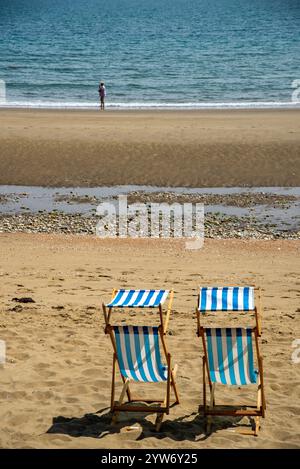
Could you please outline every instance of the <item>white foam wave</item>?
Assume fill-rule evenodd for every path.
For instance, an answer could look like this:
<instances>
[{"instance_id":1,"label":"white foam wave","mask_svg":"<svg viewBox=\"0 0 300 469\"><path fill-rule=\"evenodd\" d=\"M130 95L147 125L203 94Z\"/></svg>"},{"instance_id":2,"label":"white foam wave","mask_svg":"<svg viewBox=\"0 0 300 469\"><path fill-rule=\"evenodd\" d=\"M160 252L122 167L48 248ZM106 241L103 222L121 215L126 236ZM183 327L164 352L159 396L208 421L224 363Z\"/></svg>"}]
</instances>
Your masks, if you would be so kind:
<instances>
[{"instance_id":1,"label":"white foam wave","mask_svg":"<svg viewBox=\"0 0 300 469\"><path fill-rule=\"evenodd\" d=\"M260 101L250 102L197 102L175 103L153 102L108 102L105 106L109 109L176 109L249 109L296 108L300 108L300 102L293 102L289 101L285 102L274 102L268 101L264 102ZM0 108L16 108L49 109L95 109L99 108L99 103L95 102L62 102L40 101L0 101Z\"/></svg>"}]
</instances>

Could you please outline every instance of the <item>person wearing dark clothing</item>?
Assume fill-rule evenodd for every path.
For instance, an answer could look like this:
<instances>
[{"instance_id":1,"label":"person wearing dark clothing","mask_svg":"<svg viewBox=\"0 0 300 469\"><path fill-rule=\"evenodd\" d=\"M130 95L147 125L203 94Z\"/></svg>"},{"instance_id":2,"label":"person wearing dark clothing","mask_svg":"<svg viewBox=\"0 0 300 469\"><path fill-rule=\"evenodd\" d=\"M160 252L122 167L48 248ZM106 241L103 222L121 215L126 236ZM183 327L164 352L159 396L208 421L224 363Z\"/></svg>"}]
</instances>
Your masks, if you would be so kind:
<instances>
[{"instance_id":1,"label":"person wearing dark clothing","mask_svg":"<svg viewBox=\"0 0 300 469\"><path fill-rule=\"evenodd\" d=\"M105 108L105 102L106 90L104 82L101 82L99 85L99 89L98 89L100 100L100 110L104 110Z\"/></svg>"}]
</instances>

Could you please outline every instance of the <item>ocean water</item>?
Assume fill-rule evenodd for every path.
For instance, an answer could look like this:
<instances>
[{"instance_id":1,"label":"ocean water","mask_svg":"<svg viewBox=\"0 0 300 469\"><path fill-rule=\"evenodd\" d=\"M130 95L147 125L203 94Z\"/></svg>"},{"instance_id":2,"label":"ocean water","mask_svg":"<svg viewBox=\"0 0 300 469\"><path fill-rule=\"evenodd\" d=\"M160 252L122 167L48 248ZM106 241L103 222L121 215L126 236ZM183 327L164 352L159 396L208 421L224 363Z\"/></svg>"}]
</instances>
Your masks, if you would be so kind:
<instances>
[{"instance_id":1,"label":"ocean water","mask_svg":"<svg viewBox=\"0 0 300 469\"><path fill-rule=\"evenodd\" d=\"M6 82L6 99L0 97L0 105L55 107L94 107L98 105L98 82L104 79L107 89L107 106L131 108L140 107L257 107L296 106L300 101L300 0L75 0L0 0L0 79Z\"/></svg>"}]
</instances>

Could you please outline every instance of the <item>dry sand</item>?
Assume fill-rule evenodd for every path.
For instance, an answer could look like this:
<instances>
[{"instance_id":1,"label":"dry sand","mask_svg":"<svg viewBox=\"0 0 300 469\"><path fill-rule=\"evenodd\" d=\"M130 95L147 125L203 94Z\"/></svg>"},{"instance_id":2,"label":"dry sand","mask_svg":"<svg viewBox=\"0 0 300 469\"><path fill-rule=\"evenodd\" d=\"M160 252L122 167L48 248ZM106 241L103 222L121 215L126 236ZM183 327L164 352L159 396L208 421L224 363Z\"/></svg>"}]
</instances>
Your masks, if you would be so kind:
<instances>
[{"instance_id":1,"label":"dry sand","mask_svg":"<svg viewBox=\"0 0 300 469\"><path fill-rule=\"evenodd\" d=\"M15 234L1 234L0 239L0 299L0 338L7 342L7 363L0 371L0 447L73 448L101 447L144 448L291 448L300 447L300 364L293 364L291 359L293 339L300 339L299 308L299 241L261 241L207 240L203 249L195 252L185 250L180 242L146 241L107 241L89 237L79 237ZM193 311L196 304L197 285L253 284L262 285L264 308L262 351L264 356L267 408L267 415L258 438L234 433L231 424L223 419L214 428L214 432L206 439L203 434L203 421L196 411L202 399L201 362L201 349L199 339L195 336L196 323ZM119 425L111 427L107 413L109 404L112 355L111 344L103 332L103 322L100 310L101 301L109 299L112 287L169 287L175 287L174 311L170 324L172 334L167 337L170 350L179 366L178 381L181 403L165 418L160 435L153 431L154 415L130 421L123 415ZM224 402L232 397L237 403L240 390L230 392L221 388L217 393L217 400ZM11 298L31 296L36 302L25 304L20 312L11 310L17 303ZM152 322L157 320L156 315L140 312L130 320ZM254 390L241 392L245 398L255 397ZM136 428L128 431L128 426L134 422Z\"/></svg>"},{"instance_id":2,"label":"dry sand","mask_svg":"<svg viewBox=\"0 0 300 469\"><path fill-rule=\"evenodd\" d=\"M107 111L103 113L92 111L2 110L0 112L0 184L55 186L93 186L135 184L141 185L206 187L229 186L300 186L300 110L294 110L170 111Z\"/></svg>"}]
</instances>

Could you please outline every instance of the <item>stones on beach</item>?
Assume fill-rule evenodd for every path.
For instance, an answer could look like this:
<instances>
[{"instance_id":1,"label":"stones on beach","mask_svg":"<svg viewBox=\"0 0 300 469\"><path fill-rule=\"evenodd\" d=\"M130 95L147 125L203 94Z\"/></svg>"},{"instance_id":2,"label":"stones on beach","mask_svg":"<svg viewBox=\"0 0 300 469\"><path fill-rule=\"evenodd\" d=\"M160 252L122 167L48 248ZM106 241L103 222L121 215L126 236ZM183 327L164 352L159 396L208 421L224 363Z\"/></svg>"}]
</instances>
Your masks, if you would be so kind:
<instances>
[{"instance_id":1,"label":"stones on beach","mask_svg":"<svg viewBox=\"0 0 300 469\"><path fill-rule=\"evenodd\" d=\"M180 203L190 202L191 203L202 203L206 205L221 205L244 208L253 207L257 205L268 205L274 207L285 208L297 200L297 197L293 195L287 195L262 192L242 192L229 194L218 194L208 193L198 194L171 192L163 192L161 191L148 193L144 191L132 191L128 196L128 203L141 202L145 203L150 202L164 203L162 202L173 203L175 202Z\"/></svg>"},{"instance_id":2,"label":"stones on beach","mask_svg":"<svg viewBox=\"0 0 300 469\"><path fill-rule=\"evenodd\" d=\"M13 307L8 310L10 312L22 312L23 310L23 309L22 305L17 305Z\"/></svg>"},{"instance_id":3,"label":"stones on beach","mask_svg":"<svg viewBox=\"0 0 300 469\"><path fill-rule=\"evenodd\" d=\"M0 204L4 204L8 202L8 198L7 195L4 194L0 194Z\"/></svg>"},{"instance_id":4,"label":"stones on beach","mask_svg":"<svg viewBox=\"0 0 300 469\"><path fill-rule=\"evenodd\" d=\"M19 297L21 298L14 297L16 298L12 298L12 302L13 301L20 303L35 303L35 301L30 297Z\"/></svg>"},{"instance_id":5,"label":"stones on beach","mask_svg":"<svg viewBox=\"0 0 300 469\"><path fill-rule=\"evenodd\" d=\"M87 203L91 204L100 203L102 199L100 199L95 196L91 196L87 194L83 195L83 196L71 194L56 194L54 198L55 202L64 202L68 204L87 204Z\"/></svg>"},{"instance_id":6,"label":"stones on beach","mask_svg":"<svg viewBox=\"0 0 300 469\"><path fill-rule=\"evenodd\" d=\"M127 237L153 238L162 237L162 215L158 210L156 219L152 222L152 205L163 202L168 204L179 203L205 203L204 234L206 238L224 239L228 238L245 239L300 239L300 227L296 220L289 218L279 223L265 212L267 206L282 212L291 207L295 212L299 197L292 195L263 192L248 192L244 190L237 193L188 193L174 191L170 192L158 191L156 192L134 191L128 194L128 203L137 202L146 204L146 212L142 221L138 213L128 213L127 228ZM70 194L55 193L55 201L77 204L77 213L68 213L54 209L52 211L40 210L34 213L27 210L20 213L12 214L0 213L0 233L20 232L25 233L53 233L72 235L96 235L96 226L101 217L96 214L94 209L87 211L79 207L85 204L95 204L101 201L94 196L73 194L71 190ZM177 234L182 232L182 219L174 216L173 211L170 215L170 238L182 237ZM104 226L102 236L114 235L114 220L110 221L106 218L102 222ZM257 206L261 206L260 215L254 210ZM119 219L117 215L117 228ZM120 235L117 230L116 236Z\"/></svg>"},{"instance_id":7,"label":"stones on beach","mask_svg":"<svg viewBox=\"0 0 300 469\"><path fill-rule=\"evenodd\" d=\"M50 234L55 233L73 235L96 235L97 218L93 216L87 216L80 214L72 214L52 213L34 213L11 215L0 215L0 232L7 233L19 232L26 233L46 233ZM253 217L239 217L230 215L211 213L206 213L205 218L205 237L219 239L233 238L244 239L300 239L300 229L283 230L271 224L263 224L259 222ZM148 237L147 230L142 226L138 237ZM173 235L175 226L171 224L171 236Z\"/></svg>"}]
</instances>

